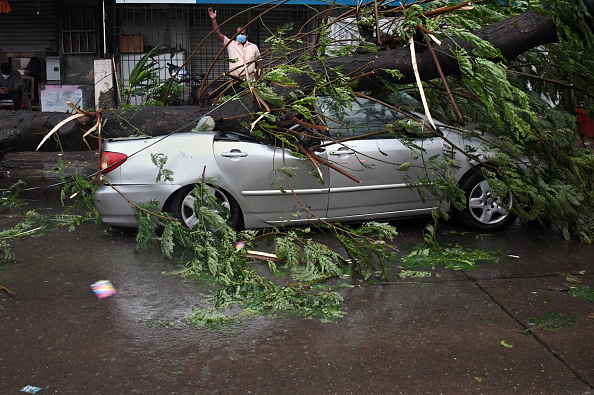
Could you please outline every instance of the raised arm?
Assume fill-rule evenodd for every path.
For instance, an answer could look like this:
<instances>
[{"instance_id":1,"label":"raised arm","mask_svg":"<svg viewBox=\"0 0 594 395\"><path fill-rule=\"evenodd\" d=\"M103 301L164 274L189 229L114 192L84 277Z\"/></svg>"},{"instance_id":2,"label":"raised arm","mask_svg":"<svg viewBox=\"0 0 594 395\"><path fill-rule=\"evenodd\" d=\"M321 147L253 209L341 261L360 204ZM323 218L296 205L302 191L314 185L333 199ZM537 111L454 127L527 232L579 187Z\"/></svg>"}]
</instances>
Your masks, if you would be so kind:
<instances>
[{"instance_id":1,"label":"raised arm","mask_svg":"<svg viewBox=\"0 0 594 395\"><path fill-rule=\"evenodd\" d=\"M208 11L209 17L211 18L212 26L213 30L215 33L218 39L221 44L225 44L224 43L225 36L221 33L217 23L216 18L217 12L212 10L209 6Z\"/></svg>"}]
</instances>

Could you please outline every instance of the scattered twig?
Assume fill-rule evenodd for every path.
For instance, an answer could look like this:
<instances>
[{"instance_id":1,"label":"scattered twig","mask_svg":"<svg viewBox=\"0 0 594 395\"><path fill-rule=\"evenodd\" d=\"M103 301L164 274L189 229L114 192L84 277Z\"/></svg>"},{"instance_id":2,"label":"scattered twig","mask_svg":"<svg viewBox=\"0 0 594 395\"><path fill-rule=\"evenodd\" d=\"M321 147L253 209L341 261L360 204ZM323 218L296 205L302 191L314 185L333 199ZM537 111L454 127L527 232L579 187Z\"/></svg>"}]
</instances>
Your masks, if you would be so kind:
<instances>
[{"instance_id":1,"label":"scattered twig","mask_svg":"<svg viewBox=\"0 0 594 395\"><path fill-rule=\"evenodd\" d=\"M112 188L129 203L137 209L147 213L151 215L162 219L174 221L178 220L175 218L168 217L152 212L141 207L129 199L122 193L112 184L106 179L104 179L109 185Z\"/></svg>"},{"instance_id":2,"label":"scattered twig","mask_svg":"<svg viewBox=\"0 0 594 395\"><path fill-rule=\"evenodd\" d=\"M444 7L433 10L428 12L424 14L424 16L429 17L436 16L447 13L453 11L463 9L471 9L466 7L470 5L471 1L465 1L467 2L457 5L448 7Z\"/></svg>"},{"instance_id":3,"label":"scattered twig","mask_svg":"<svg viewBox=\"0 0 594 395\"><path fill-rule=\"evenodd\" d=\"M576 86L573 84L547 78L523 72L508 69L506 71L510 73L523 76L528 78L533 79L539 80L551 83L559 86L566 87L572 89L576 89ZM593 99L594 99L594 94L587 90L579 89L580 92L584 94Z\"/></svg>"},{"instance_id":4,"label":"scattered twig","mask_svg":"<svg viewBox=\"0 0 594 395\"><path fill-rule=\"evenodd\" d=\"M362 183L362 180L357 178L335 165L331 163L319 156L314 152L317 147L315 144L306 148L301 144L299 144L298 147L302 153L306 154L309 157L313 157L318 162L323 164L345 176L350 179L358 183Z\"/></svg>"},{"instance_id":5,"label":"scattered twig","mask_svg":"<svg viewBox=\"0 0 594 395\"><path fill-rule=\"evenodd\" d=\"M320 28L314 40L314 42L311 46L310 54L313 55L315 54L315 51L318 46L319 41L322 31ZM334 8L335 0L334 0L330 6L329 7L322 21L323 23L327 23L329 16L330 18L331 10Z\"/></svg>"},{"instance_id":6,"label":"scattered twig","mask_svg":"<svg viewBox=\"0 0 594 395\"><path fill-rule=\"evenodd\" d=\"M16 293L5 287L4 286L0 286L0 290L4 291L10 295L11 296L16 296Z\"/></svg>"},{"instance_id":7,"label":"scattered twig","mask_svg":"<svg viewBox=\"0 0 594 395\"><path fill-rule=\"evenodd\" d=\"M330 275L311 282L312 283L310 283L306 285L301 289L306 290L309 288L313 285L317 283L323 282L331 278L336 277L336 275Z\"/></svg>"},{"instance_id":8,"label":"scattered twig","mask_svg":"<svg viewBox=\"0 0 594 395\"><path fill-rule=\"evenodd\" d=\"M245 256L251 258L260 260L273 261L277 261L277 256L274 254L263 252L258 251L248 250Z\"/></svg>"}]
</instances>

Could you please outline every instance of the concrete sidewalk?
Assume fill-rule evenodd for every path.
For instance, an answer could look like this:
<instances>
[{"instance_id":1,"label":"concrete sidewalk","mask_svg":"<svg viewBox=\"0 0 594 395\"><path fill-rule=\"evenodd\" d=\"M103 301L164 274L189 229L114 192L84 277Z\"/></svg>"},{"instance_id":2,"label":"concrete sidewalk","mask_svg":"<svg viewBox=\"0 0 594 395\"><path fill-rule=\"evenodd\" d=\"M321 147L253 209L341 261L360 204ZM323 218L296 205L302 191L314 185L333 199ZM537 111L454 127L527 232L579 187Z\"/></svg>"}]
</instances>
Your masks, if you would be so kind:
<instances>
[{"instance_id":1,"label":"concrete sidewalk","mask_svg":"<svg viewBox=\"0 0 594 395\"><path fill-rule=\"evenodd\" d=\"M0 393L16 394L28 384L43 388L39 394L128 393L165 394L440 394L474 393L479 394L594 394L594 303L568 294L567 285L578 284L594 287L594 246L563 240L556 232L517 226L496 234L456 233L441 237L464 247L497 252L498 260L482 263L477 270L463 272L440 268L429 270L431 277L399 278L399 265L393 265L391 281L366 283L356 279L345 280L353 286L339 288L344 298L345 317L329 323L311 320L257 318L222 330L196 330L183 322L193 308L203 306L207 290L197 287L193 279L167 275L178 268L155 251L135 255L134 233L104 233L104 227L88 223L74 232L60 231L44 237L11 242L20 263L0 265L0 284L17 293L13 298L0 291L1 341L0 346ZM401 234L395 242L404 253L410 245L420 243L423 220L394 222ZM573 325L563 329L545 330L530 325L531 320L553 313L576 320ZM101 278L112 280L118 294L98 300L88 286ZM0 217L0 229L13 225L5 212ZM29 204L57 207L52 199ZM318 233L316 239L331 245L335 242Z\"/></svg>"}]
</instances>

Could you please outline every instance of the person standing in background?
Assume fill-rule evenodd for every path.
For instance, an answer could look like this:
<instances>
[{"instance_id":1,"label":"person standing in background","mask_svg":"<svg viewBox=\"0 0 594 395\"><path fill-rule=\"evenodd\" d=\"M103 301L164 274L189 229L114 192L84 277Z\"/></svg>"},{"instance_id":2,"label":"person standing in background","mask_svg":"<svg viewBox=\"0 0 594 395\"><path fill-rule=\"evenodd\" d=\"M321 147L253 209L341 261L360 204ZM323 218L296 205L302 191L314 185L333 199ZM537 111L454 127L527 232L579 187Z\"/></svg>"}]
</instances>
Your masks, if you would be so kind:
<instances>
[{"instance_id":1,"label":"person standing in background","mask_svg":"<svg viewBox=\"0 0 594 395\"><path fill-rule=\"evenodd\" d=\"M13 106L14 110L21 110L23 93L22 88L22 78L18 70L12 68L11 64L7 63L2 63L0 66L0 100L7 99L13 99Z\"/></svg>"},{"instance_id":2,"label":"person standing in background","mask_svg":"<svg viewBox=\"0 0 594 395\"><path fill-rule=\"evenodd\" d=\"M219 41L223 45L227 45L228 56L231 61L229 67L229 75L242 80L251 79L258 79L261 66L259 46L248 41L246 31L244 27L238 26L236 39L232 41L220 31L216 18L217 12L211 8L208 8L208 13L211 20L213 29Z\"/></svg>"}]
</instances>

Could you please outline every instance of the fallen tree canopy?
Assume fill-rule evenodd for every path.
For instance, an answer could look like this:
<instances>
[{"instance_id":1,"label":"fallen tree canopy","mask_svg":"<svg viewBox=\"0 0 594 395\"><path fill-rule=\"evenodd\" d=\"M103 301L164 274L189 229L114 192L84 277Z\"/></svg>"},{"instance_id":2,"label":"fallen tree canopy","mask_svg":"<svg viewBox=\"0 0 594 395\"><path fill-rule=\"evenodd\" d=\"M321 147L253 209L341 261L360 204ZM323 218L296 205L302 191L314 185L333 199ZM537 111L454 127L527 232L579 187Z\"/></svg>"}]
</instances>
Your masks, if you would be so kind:
<instances>
[{"instance_id":1,"label":"fallen tree canopy","mask_svg":"<svg viewBox=\"0 0 594 395\"><path fill-rule=\"evenodd\" d=\"M359 29L379 26L380 12L395 18L390 47L383 45L378 28L373 42L359 41L332 55L325 50L332 41L327 34L331 22L324 17L316 39L309 49L295 58L269 65L258 82L250 81L244 96L216 107L154 107L108 110L103 113L102 137L118 137L144 134L151 136L191 129L203 115L208 115L215 120L214 129L224 131L247 131L266 142L281 144L316 161L312 154L320 143L315 134L318 128L313 100L316 95L328 94L337 102L348 102L356 91L388 102L392 94L408 94L422 100L426 118L432 113L446 122L479 121L481 130L487 130L497 135L489 149L493 154L477 168L488 182L507 188L514 196L513 211L524 219L555 223L566 237L576 233L583 241L594 242L594 159L589 151L576 149L577 133L575 118L568 110L580 104L594 114L594 33L593 24L594 0L510 2L487 0L468 8L469 1L450 7L446 1L422 1L404 8L382 9L375 3L343 13L360 22ZM423 170L429 175L423 186L438 198L460 203L460 187L447 173L458 164L445 160ZM0 119L0 130L12 130L0 136L3 147L16 142L20 125L33 125L23 121L27 117L45 116L20 113ZM22 132L31 139L17 140L21 149L34 149L47 131ZM275 36L281 52L290 47L283 42L300 38ZM423 155L423 148L407 144L413 154ZM72 132L62 134L60 140L71 140L78 137ZM463 155L474 155L463 147L454 147ZM294 124L304 126L305 130L293 131ZM444 138L436 129L432 138ZM395 172L403 164L392 163ZM472 135L473 130L461 130Z\"/></svg>"},{"instance_id":2,"label":"fallen tree canopy","mask_svg":"<svg viewBox=\"0 0 594 395\"><path fill-rule=\"evenodd\" d=\"M244 127L246 120L240 116L250 116L258 110L254 105L255 101L252 95L246 95L240 100L229 102L217 108L206 108L195 106L173 107L139 107L124 109L111 109L104 112L103 119L107 121L102 129L104 137L123 137L142 134L150 136L166 134L177 130L190 129L193 123L207 113L217 121L216 130L236 130ZM372 91L390 84L409 84L415 81L411 59L411 51L407 45L395 49L351 55L310 62L306 73L292 74L288 76L306 95L317 83L312 76L322 76L329 81L341 77L357 84L351 84L353 89L360 91ZM528 50L558 40L554 19L551 14L543 14L530 10L518 16L500 21L474 31L475 36L492 44L508 62ZM0 143L5 150L34 150L44 136L56 123L47 120L63 120L64 114L0 111ZM431 43L443 75L460 76L461 72L459 59L452 55L452 51L465 51L470 54L475 47L473 43L459 39L448 38L441 40L441 45ZM440 77L434 57L424 41L416 43L416 60L420 76L425 82ZM88 147L81 137L91 124L79 125L72 123L59 131L62 148L68 150L79 150ZM295 91L295 87L284 87L274 84L274 93L285 98ZM59 145L50 141L42 149L47 150L58 150ZM594 0L584 1L590 11L594 10ZM90 148L97 148L92 138L87 138ZM396 75L386 70L398 70L400 75ZM339 68L341 76L336 73Z\"/></svg>"}]
</instances>

